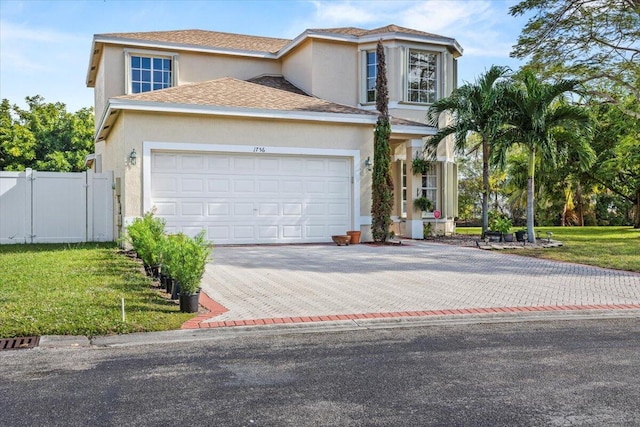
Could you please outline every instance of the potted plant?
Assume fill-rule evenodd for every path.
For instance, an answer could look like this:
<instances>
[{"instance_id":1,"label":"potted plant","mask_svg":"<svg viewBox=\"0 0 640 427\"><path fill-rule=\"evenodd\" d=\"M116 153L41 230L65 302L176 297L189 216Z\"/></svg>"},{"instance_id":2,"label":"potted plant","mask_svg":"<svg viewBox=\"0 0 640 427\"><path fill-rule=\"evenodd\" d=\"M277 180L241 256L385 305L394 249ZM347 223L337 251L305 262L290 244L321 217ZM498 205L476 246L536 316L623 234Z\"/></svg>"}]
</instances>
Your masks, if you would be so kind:
<instances>
[{"instance_id":1,"label":"potted plant","mask_svg":"<svg viewBox=\"0 0 640 427\"><path fill-rule=\"evenodd\" d=\"M148 212L141 218L136 218L127 228L128 241L136 252L139 258L141 258L145 267L145 271L151 276L158 277L159 273L160 248L160 244L164 234L165 224L165 220L153 217L153 212Z\"/></svg>"},{"instance_id":2,"label":"potted plant","mask_svg":"<svg viewBox=\"0 0 640 427\"><path fill-rule=\"evenodd\" d=\"M183 312L197 312L199 301L199 287L211 250L209 243L204 238L204 231L192 238L179 232L175 237L176 243L175 259L172 261L171 270L180 287L179 299L180 303L180 310Z\"/></svg>"},{"instance_id":3,"label":"potted plant","mask_svg":"<svg viewBox=\"0 0 640 427\"><path fill-rule=\"evenodd\" d=\"M506 242L513 242L513 235L510 231L512 226L512 223L510 219L504 216L496 216L490 224L490 230L494 233L498 233L501 239Z\"/></svg>"},{"instance_id":4,"label":"potted plant","mask_svg":"<svg viewBox=\"0 0 640 427\"><path fill-rule=\"evenodd\" d=\"M423 175L428 173L432 165L432 162L421 157L417 157L412 160L411 168L414 175Z\"/></svg>"},{"instance_id":5,"label":"potted plant","mask_svg":"<svg viewBox=\"0 0 640 427\"><path fill-rule=\"evenodd\" d=\"M413 206L416 211L428 212L429 211L433 208L433 202L429 199L423 196L417 198L413 200Z\"/></svg>"}]
</instances>

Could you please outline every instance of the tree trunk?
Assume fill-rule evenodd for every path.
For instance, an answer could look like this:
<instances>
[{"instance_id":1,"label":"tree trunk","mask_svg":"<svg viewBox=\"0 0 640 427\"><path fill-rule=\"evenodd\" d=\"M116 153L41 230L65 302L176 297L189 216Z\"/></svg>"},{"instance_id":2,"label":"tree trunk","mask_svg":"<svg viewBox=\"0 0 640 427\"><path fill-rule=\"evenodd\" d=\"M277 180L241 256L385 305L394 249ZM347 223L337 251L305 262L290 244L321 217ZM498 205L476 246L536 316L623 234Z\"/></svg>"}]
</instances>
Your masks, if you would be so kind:
<instances>
[{"instance_id":1,"label":"tree trunk","mask_svg":"<svg viewBox=\"0 0 640 427\"><path fill-rule=\"evenodd\" d=\"M529 156L528 172L527 189L527 229L528 239L530 243L535 243L534 222L534 185L535 163L535 150L531 149Z\"/></svg>"},{"instance_id":2,"label":"tree trunk","mask_svg":"<svg viewBox=\"0 0 640 427\"><path fill-rule=\"evenodd\" d=\"M576 199L577 203L578 217L579 224L582 228L584 225L584 212L583 207L582 188L580 183L577 184L576 193Z\"/></svg>"},{"instance_id":3,"label":"tree trunk","mask_svg":"<svg viewBox=\"0 0 640 427\"><path fill-rule=\"evenodd\" d=\"M482 208L482 239L488 230L488 214L489 192L489 146L483 135L483 141L482 145L483 151L483 185Z\"/></svg>"},{"instance_id":4,"label":"tree trunk","mask_svg":"<svg viewBox=\"0 0 640 427\"><path fill-rule=\"evenodd\" d=\"M633 206L634 218L634 228L636 229L640 229L640 191L639 189L636 193L636 200Z\"/></svg>"}]
</instances>

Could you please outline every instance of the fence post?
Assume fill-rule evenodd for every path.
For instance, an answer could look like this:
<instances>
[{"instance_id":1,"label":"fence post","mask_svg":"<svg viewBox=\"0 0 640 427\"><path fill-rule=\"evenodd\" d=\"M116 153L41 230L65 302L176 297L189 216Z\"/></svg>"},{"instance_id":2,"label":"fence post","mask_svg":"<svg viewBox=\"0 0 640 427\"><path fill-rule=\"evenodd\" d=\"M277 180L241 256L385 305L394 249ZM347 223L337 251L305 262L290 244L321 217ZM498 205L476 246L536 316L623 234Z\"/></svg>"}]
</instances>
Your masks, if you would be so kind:
<instances>
[{"instance_id":1,"label":"fence post","mask_svg":"<svg viewBox=\"0 0 640 427\"><path fill-rule=\"evenodd\" d=\"M25 230L26 234L25 237L26 243L33 243L34 238L35 234L34 230L33 209L33 182L35 179L36 171L34 171L30 168L26 168L25 173L25 223Z\"/></svg>"},{"instance_id":2,"label":"fence post","mask_svg":"<svg viewBox=\"0 0 640 427\"><path fill-rule=\"evenodd\" d=\"M93 187L94 172L90 169L85 172L83 172L85 176L86 182L85 213L86 211L86 225L85 242L94 241L93 232L94 220L93 213L94 215L93 209L94 205L93 201L94 195L94 185Z\"/></svg>"}]
</instances>

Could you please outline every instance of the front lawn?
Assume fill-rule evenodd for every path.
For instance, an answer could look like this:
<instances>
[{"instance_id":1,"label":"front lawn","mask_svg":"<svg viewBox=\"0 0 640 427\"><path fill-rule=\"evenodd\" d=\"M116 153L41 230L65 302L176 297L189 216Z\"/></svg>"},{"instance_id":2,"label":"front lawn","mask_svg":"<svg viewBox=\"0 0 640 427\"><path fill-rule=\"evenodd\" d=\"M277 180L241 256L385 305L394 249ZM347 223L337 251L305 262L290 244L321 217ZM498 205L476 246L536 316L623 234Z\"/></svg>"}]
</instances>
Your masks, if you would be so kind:
<instances>
[{"instance_id":1,"label":"front lawn","mask_svg":"<svg viewBox=\"0 0 640 427\"><path fill-rule=\"evenodd\" d=\"M92 244L4 245L0 245L0 338L35 335L81 335L88 336L145 331L156 331L177 329L195 314L181 313L177 304L165 298L159 290L153 289L151 281L142 272L137 261L121 254L115 244ZM125 299L126 322L122 322L121 306L121 297Z\"/></svg>"},{"instance_id":2,"label":"front lawn","mask_svg":"<svg viewBox=\"0 0 640 427\"><path fill-rule=\"evenodd\" d=\"M640 229L634 229L630 227L536 227L535 229L545 240L547 230L553 233L552 239L563 242L563 246L558 248L513 250L509 252L534 257L571 262L621 270L640 272ZM456 227L456 233L463 234L480 235L482 230L478 227Z\"/></svg>"}]
</instances>

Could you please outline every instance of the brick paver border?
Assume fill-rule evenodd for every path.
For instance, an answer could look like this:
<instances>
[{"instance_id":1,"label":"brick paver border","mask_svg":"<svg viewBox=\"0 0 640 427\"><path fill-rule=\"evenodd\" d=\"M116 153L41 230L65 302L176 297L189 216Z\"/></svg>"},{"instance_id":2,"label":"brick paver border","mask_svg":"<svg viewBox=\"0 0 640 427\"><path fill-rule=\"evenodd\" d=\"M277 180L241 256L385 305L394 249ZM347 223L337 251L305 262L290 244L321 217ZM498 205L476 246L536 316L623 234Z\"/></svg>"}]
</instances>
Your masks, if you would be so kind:
<instances>
[{"instance_id":1,"label":"brick paver border","mask_svg":"<svg viewBox=\"0 0 640 427\"><path fill-rule=\"evenodd\" d=\"M640 304L583 305L557 306L536 306L500 307L415 311L347 314L318 316L288 317L243 320L205 321L228 311L228 309L215 301L201 291L200 298L200 304L210 311L198 316L184 323L181 328L186 329L218 328L223 327L246 326L318 322L348 320L394 318L415 317L469 315L478 314L495 314L560 311L599 310L621 310L640 309Z\"/></svg>"}]
</instances>

